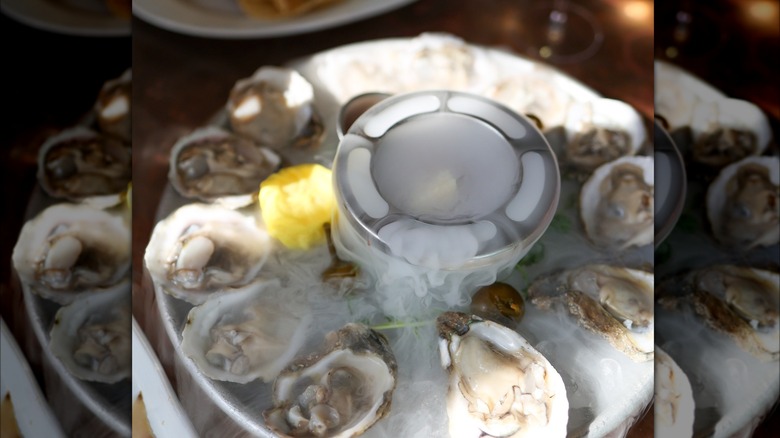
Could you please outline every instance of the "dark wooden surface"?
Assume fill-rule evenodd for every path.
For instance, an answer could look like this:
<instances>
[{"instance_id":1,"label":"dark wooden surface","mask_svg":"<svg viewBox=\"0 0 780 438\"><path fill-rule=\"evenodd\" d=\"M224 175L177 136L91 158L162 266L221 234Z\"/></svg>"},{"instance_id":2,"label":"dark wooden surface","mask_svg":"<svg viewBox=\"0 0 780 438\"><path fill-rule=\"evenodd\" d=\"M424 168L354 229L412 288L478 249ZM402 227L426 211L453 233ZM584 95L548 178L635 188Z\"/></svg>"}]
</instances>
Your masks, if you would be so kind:
<instances>
[{"instance_id":1,"label":"dark wooden surface","mask_svg":"<svg viewBox=\"0 0 780 438\"><path fill-rule=\"evenodd\" d=\"M248 76L261 65L278 65L299 57L353 42L390 37L412 37L424 32L448 32L475 44L505 48L522 55L542 59L530 46L531 35L545 32L544 24L524 13L535 2L510 0L456 1L448 0L422 0L387 14L341 27L297 36L256 40L227 41L198 38L171 33L136 19L133 24L134 107L133 112L134 174L133 224L134 262L134 293L143 293L142 257L154 222L155 211L165 184L169 150L178 137L207 122L223 105L235 81ZM604 43L591 58L576 63L552 64L606 96L625 100L651 119L653 104L653 22L651 2L639 1L639 14L626 13L623 3L607 1L579 2L593 13L604 32ZM634 438L650 437L653 433L652 408L628 434ZM135 296L136 314L152 309L143 298Z\"/></svg>"}]
</instances>

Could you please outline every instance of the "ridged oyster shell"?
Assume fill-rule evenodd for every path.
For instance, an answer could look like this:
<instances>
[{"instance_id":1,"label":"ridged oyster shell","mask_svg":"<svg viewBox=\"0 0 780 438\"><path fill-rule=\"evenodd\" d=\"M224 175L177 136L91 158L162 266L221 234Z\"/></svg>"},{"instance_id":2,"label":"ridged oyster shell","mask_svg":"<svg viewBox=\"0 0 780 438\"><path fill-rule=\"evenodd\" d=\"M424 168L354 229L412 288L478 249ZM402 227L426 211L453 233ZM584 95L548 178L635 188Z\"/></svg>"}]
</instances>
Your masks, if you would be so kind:
<instances>
[{"instance_id":1,"label":"ridged oyster shell","mask_svg":"<svg viewBox=\"0 0 780 438\"><path fill-rule=\"evenodd\" d=\"M120 77L106 82L100 91L94 107L98 126L103 133L110 135L119 139L129 145L131 138L131 126L132 76L131 70L127 69Z\"/></svg>"},{"instance_id":2,"label":"ridged oyster shell","mask_svg":"<svg viewBox=\"0 0 780 438\"><path fill-rule=\"evenodd\" d=\"M646 141L647 136L643 121L638 112L629 105L621 101L610 99L598 99L590 101L573 103L568 109L565 127L567 140L563 157L564 161L576 167L587 170L592 170L608 162L622 157L635 155Z\"/></svg>"},{"instance_id":3,"label":"ridged oyster shell","mask_svg":"<svg viewBox=\"0 0 780 438\"><path fill-rule=\"evenodd\" d=\"M447 401L450 437L457 438L502 437L566 437L568 418L568 403L565 386L561 377L548 360L515 331L491 321L485 321L478 317L456 312L445 312L437 318L442 366L449 371L450 379Z\"/></svg>"},{"instance_id":4,"label":"ridged oyster shell","mask_svg":"<svg viewBox=\"0 0 780 438\"><path fill-rule=\"evenodd\" d=\"M64 131L47 139L42 146L38 158L38 180L45 191L52 197L78 201L91 196L118 194L125 190L131 178L131 149L114 138L99 134L87 128L79 126Z\"/></svg>"},{"instance_id":5,"label":"ridged oyster shell","mask_svg":"<svg viewBox=\"0 0 780 438\"><path fill-rule=\"evenodd\" d=\"M194 198L208 202L213 201L221 197L244 195L249 199L244 203L251 203L251 195L259 190L259 184L279 167L281 160L277 154L269 149L258 146L251 141L216 127L208 127L199 129L188 135L179 139L172 149L168 176L169 180L178 193L187 198Z\"/></svg>"},{"instance_id":6,"label":"ridged oyster shell","mask_svg":"<svg viewBox=\"0 0 780 438\"><path fill-rule=\"evenodd\" d=\"M274 383L274 407L264 412L263 417L267 425L276 433L285 437L354 437L363 433L389 412L397 378L397 363L385 337L361 324L352 323L326 336L324 347L320 352L296 359L279 376Z\"/></svg>"},{"instance_id":7,"label":"ridged oyster shell","mask_svg":"<svg viewBox=\"0 0 780 438\"><path fill-rule=\"evenodd\" d=\"M597 246L620 250L633 246L643 246L653 242L654 232L654 161L652 157L639 156L621 158L603 165L596 169L581 189L579 201L580 214L587 235Z\"/></svg>"},{"instance_id":8,"label":"ridged oyster shell","mask_svg":"<svg viewBox=\"0 0 780 438\"><path fill-rule=\"evenodd\" d=\"M715 237L725 245L747 249L759 246L770 246L780 242L780 158L775 157L750 157L727 166L709 186L706 199L707 215Z\"/></svg>"},{"instance_id":9,"label":"ridged oyster shell","mask_svg":"<svg viewBox=\"0 0 780 438\"><path fill-rule=\"evenodd\" d=\"M655 432L657 436L681 438L691 437L693 433L693 427L695 406L691 384L684 372L666 352L656 345L655 350L655 401L654 405L655 425Z\"/></svg>"},{"instance_id":10,"label":"ridged oyster shell","mask_svg":"<svg viewBox=\"0 0 780 438\"><path fill-rule=\"evenodd\" d=\"M536 280L529 288L529 296L533 304L543 309L548 309L555 305L562 305L570 315L576 319L578 324L590 331L601 336L615 348L628 356L635 362L643 362L652 359L654 348L654 274L645 271L606 265L588 265Z\"/></svg>"},{"instance_id":11,"label":"ridged oyster shell","mask_svg":"<svg viewBox=\"0 0 780 438\"><path fill-rule=\"evenodd\" d=\"M114 383L131 376L131 292L129 280L125 280L104 293L83 295L68 305L60 308L55 317L52 328L49 346L52 352L63 364L72 375L82 380L106 383Z\"/></svg>"},{"instance_id":12,"label":"ridged oyster shell","mask_svg":"<svg viewBox=\"0 0 780 438\"><path fill-rule=\"evenodd\" d=\"M265 66L259 69L249 78L239 80L232 89L226 107L229 115L230 125L235 132L248 137L261 145L278 150L294 145L316 147L323 130L313 105L314 91L310 83L297 72L291 69L281 67Z\"/></svg>"},{"instance_id":13,"label":"ridged oyster shell","mask_svg":"<svg viewBox=\"0 0 780 438\"><path fill-rule=\"evenodd\" d=\"M771 129L767 118L758 106L744 100L725 98L711 102L702 102L696 105L690 125L693 137L692 156L695 161L715 167L721 167L752 155L760 155L767 147L771 139Z\"/></svg>"},{"instance_id":14,"label":"ridged oyster shell","mask_svg":"<svg viewBox=\"0 0 780 438\"><path fill-rule=\"evenodd\" d=\"M656 292L659 305L671 310L690 309L714 331L724 334L743 350L765 362L780 360L780 325L778 321L780 294L780 273L766 270L729 265L719 265L697 270L671 278L660 284Z\"/></svg>"},{"instance_id":15,"label":"ridged oyster shell","mask_svg":"<svg viewBox=\"0 0 780 438\"><path fill-rule=\"evenodd\" d=\"M199 304L205 301L212 292L228 287L244 286L254 279L268 257L273 242L265 230L256 207L235 210L215 204L211 205L193 203L181 207L155 226L144 256L144 263L156 285L163 288L166 293L194 304Z\"/></svg>"},{"instance_id":16,"label":"ridged oyster shell","mask_svg":"<svg viewBox=\"0 0 780 438\"><path fill-rule=\"evenodd\" d=\"M293 299L294 291L289 291L281 287L278 281L258 280L242 288L215 294L202 304L190 310L181 345L183 353L191 358L202 372L211 379L241 383L247 383L259 378L271 382L292 359L305 342L311 319L308 309L300 300Z\"/></svg>"},{"instance_id":17,"label":"ridged oyster shell","mask_svg":"<svg viewBox=\"0 0 780 438\"><path fill-rule=\"evenodd\" d=\"M125 278L129 270L131 238L129 226L123 214L94 208L84 204L61 203L47 208L23 225L12 256L14 267L22 282L31 286L34 292L46 298L65 304L71 302L78 294L93 291L113 285Z\"/></svg>"}]
</instances>

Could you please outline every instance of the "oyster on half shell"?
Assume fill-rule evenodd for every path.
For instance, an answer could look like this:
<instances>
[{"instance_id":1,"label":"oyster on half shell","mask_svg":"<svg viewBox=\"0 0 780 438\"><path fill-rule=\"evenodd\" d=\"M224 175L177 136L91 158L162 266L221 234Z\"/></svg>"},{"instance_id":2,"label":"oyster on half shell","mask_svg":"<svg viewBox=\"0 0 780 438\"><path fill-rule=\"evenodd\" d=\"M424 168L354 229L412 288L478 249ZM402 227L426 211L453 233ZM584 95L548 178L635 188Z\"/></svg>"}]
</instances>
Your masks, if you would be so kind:
<instances>
[{"instance_id":1,"label":"oyster on half shell","mask_svg":"<svg viewBox=\"0 0 780 438\"><path fill-rule=\"evenodd\" d=\"M50 349L72 375L82 380L106 383L115 383L131 375L131 292L129 280L125 280L104 293L83 295L57 312L50 334Z\"/></svg>"},{"instance_id":2,"label":"oyster on half shell","mask_svg":"<svg viewBox=\"0 0 780 438\"><path fill-rule=\"evenodd\" d=\"M780 158L775 157L750 157L725 167L708 188L706 200L707 215L715 237L725 245L747 249L759 246L770 246L780 242Z\"/></svg>"},{"instance_id":3,"label":"oyster on half shell","mask_svg":"<svg viewBox=\"0 0 780 438\"><path fill-rule=\"evenodd\" d=\"M693 138L692 151L692 156L695 161L714 167L722 167L752 155L760 155L767 147L771 139L771 129L768 120L759 107L749 102L737 99L726 98L712 102L699 102L694 109L691 124L691 129Z\"/></svg>"},{"instance_id":4,"label":"oyster on half shell","mask_svg":"<svg viewBox=\"0 0 780 438\"><path fill-rule=\"evenodd\" d=\"M633 246L643 246L653 242L654 234L654 161L652 157L639 156L621 158L598 167L582 187L579 200L580 213L586 233L591 240L598 246L621 250Z\"/></svg>"},{"instance_id":5,"label":"oyster on half shell","mask_svg":"<svg viewBox=\"0 0 780 438\"><path fill-rule=\"evenodd\" d=\"M656 346L655 351L655 401L654 405L655 425L655 432L658 436L680 438L692 437L693 429L695 405L691 384L684 372L666 352Z\"/></svg>"},{"instance_id":6,"label":"oyster on half shell","mask_svg":"<svg viewBox=\"0 0 780 438\"><path fill-rule=\"evenodd\" d=\"M247 383L259 378L266 382L274 379L293 357L305 342L311 319L306 306L292 297L295 291L282 288L277 281L258 280L244 287L215 294L202 304L193 308L190 312L182 336L182 350L206 376L216 380Z\"/></svg>"},{"instance_id":7,"label":"oyster on half shell","mask_svg":"<svg viewBox=\"0 0 780 438\"><path fill-rule=\"evenodd\" d=\"M635 155L640 149L646 140L647 135L641 116L629 105L621 101L610 99L598 99L590 101L572 104L568 111L565 126L567 141L565 148L564 160L574 166L586 170L592 170L608 162L622 157Z\"/></svg>"},{"instance_id":8,"label":"oyster on half shell","mask_svg":"<svg viewBox=\"0 0 780 438\"><path fill-rule=\"evenodd\" d=\"M229 115L231 128L236 132L248 137L261 145L278 150L292 146L317 147L324 128L313 105L314 91L310 83L297 72L291 69L280 67L264 66L259 69L249 78L239 80L232 89L226 107Z\"/></svg>"},{"instance_id":9,"label":"oyster on half shell","mask_svg":"<svg viewBox=\"0 0 780 438\"><path fill-rule=\"evenodd\" d=\"M215 204L211 205L193 203L181 207L155 226L144 256L144 263L156 286L162 287L166 293L194 304L199 304L205 301L211 293L223 288L243 286L253 280L264 264L270 252L272 242L263 225L257 208L249 207L239 210L235 210Z\"/></svg>"},{"instance_id":10,"label":"oyster on half shell","mask_svg":"<svg viewBox=\"0 0 780 438\"><path fill-rule=\"evenodd\" d=\"M269 149L258 146L249 140L235 135L217 127L208 127L199 129L177 141L172 150L168 178L178 193L187 198L195 198L208 202L221 197L247 195L247 203L251 202L251 194L259 190L260 183L279 167L281 160L277 154Z\"/></svg>"},{"instance_id":11,"label":"oyster on half shell","mask_svg":"<svg viewBox=\"0 0 780 438\"><path fill-rule=\"evenodd\" d=\"M97 133L87 128L79 126L64 131L47 139L42 146L38 156L38 180L45 191L52 197L77 201L90 196L118 194L125 190L131 178L131 149L118 140Z\"/></svg>"},{"instance_id":12,"label":"oyster on half shell","mask_svg":"<svg viewBox=\"0 0 780 438\"><path fill-rule=\"evenodd\" d=\"M94 108L98 125L103 133L116 137L125 143L130 143L131 137L131 125L132 75L131 70L127 70L120 77L106 82L102 88L95 103Z\"/></svg>"},{"instance_id":13,"label":"oyster on half shell","mask_svg":"<svg viewBox=\"0 0 780 438\"><path fill-rule=\"evenodd\" d=\"M325 346L320 352L296 359L279 375L274 384L274 407L264 412L263 417L267 425L277 434L287 437L354 437L363 433L389 412L397 378L397 365L396 360L384 336L363 325L351 323L336 331L326 335Z\"/></svg>"},{"instance_id":14,"label":"oyster on half shell","mask_svg":"<svg viewBox=\"0 0 780 438\"><path fill-rule=\"evenodd\" d=\"M445 312L437 318L442 366L449 371L450 379L447 401L450 436L454 438L507 437L566 437L568 417L568 402L565 388L562 378L545 357L535 349L518 333L494 322L457 312Z\"/></svg>"},{"instance_id":15,"label":"oyster on half shell","mask_svg":"<svg viewBox=\"0 0 780 438\"><path fill-rule=\"evenodd\" d=\"M65 304L73 300L78 294L114 285L127 275L130 265L130 251L131 239L129 226L123 214L118 214L81 204L61 203L47 208L23 226L12 255L13 265L22 282L32 286L32 290L44 297Z\"/></svg>"},{"instance_id":16,"label":"oyster on half shell","mask_svg":"<svg viewBox=\"0 0 780 438\"><path fill-rule=\"evenodd\" d=\"M533 304L543 309L548 309L557 304L563 306L571 316L577 319L577 323L588 330L601 336L615 348L630 357L634 362L642 362L652 359L654 348L654 274L645 271L605 265L588 265L536 280L529 288L529 296Z\"/></svg>"}]
</instances>

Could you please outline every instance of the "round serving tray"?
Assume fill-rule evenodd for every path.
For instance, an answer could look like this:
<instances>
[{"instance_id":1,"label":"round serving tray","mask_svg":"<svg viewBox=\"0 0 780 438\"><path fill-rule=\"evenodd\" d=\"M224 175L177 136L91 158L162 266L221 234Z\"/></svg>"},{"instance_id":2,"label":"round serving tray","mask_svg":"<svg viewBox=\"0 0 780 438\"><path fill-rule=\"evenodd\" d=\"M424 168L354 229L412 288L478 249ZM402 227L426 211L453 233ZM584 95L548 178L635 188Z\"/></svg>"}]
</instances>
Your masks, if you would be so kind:
<instances>
[{"instance_id":1,"label":"round serving tray","mask_svg":"<svg viewBox=\"0 0 780 438\"><path fill-rule=\"evenodd\" d=\"M600 342L610 349L606 341L595 339L574 323L561 325L558 315L543 312L529 303L526 307L526 316L516 329L550 360L563 377L570 403L568 433L570 437L601 437L618 430L625 431L644 411L653 398L653 362L635 363L615 350L608 358L597 357L587 346L589 342ZM192 305L168 295L158 286L144 292L154 295L166 336L176 353L160 353L165 365L175 369L177 392L196 429L203 434L217 430L271 437L275 435L263 424L261 412L270 405L270 383L255 381L245 385L215 381L205 376L181 350L182 331ZM336 125L340 107L352 96L371 91L398 92L377 79L363 83L342 81L359 60L380 64L387 55L409 49L419 42L420 37L371 41L340 47L290 62L288 66L297 69L315 88L315 106L325 124L324 142L317 152L286 156L289 163L316 162L330 167L338 144ZM605 253L588 242L580 222L577 201L582 178L569 173L562 178L560 203L552 224L507 281L523 291L539 276L588 263L611 263L623 266L653 269L653 249L651 244L614 254ZM577 81L548 66L501 50L468 45L469 50L476 50L493 66L492 79L464 90L483 95L496 82L509 77L531 79L545 83L565 97L566 104L601 98L599 94ZM155 220L162 220L177 208L192 201L181 198L168 183L164 189ZM544 132L553 149L560 148L564 139L558 114L555 120L542 120L545 125ZM444 406L443 397L447 387L443 369L435 369L442 386L431 394L431 400ZM212 123L226 128L224 112L217 107ZM414 383L409 373L400 373L398 386L406 388ZM438 363L438 350L434 342L429 351L433 363ZM382 436L380 425L375 425L364 436ZM319 247L317 257L329 261L327 251ZM393 406L400 406L403 402L396 389ZM433 431L434 436L446 435L446 426ZM393 410L381 423L393 421ZM653 145L645 145L643 153L649 153ZM399 370L404 366L403 359L399 359ZM433 325L420 329L433 331ZM593 395L597 390L603 393L598 397ZM595 363L583 362L593 359Z\"/></svg>"}]
</instances>

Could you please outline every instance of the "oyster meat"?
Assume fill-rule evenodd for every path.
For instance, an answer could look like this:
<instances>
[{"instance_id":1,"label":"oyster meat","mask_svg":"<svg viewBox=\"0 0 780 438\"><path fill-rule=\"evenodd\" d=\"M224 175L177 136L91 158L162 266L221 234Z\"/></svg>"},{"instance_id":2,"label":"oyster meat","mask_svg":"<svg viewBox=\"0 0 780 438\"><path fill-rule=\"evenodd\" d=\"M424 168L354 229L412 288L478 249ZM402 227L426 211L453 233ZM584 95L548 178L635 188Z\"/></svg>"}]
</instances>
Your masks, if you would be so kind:
<instances>
[{"instance_id":1,"label":"oyster meat","mask_svg":"<svg viewBox=\"0 0 780 438\"><path fill-rule=\"evenodd\" d=\"M564 156L565 161L576 167L590 171L601 165L624 156L631 156L636 154L645 142L647 137L641 116L629 105L621 101L610 99L598 99L591 101L572 104L568 111L565 127L567 139Z\"/></svg>"},{"instance_id":2,"label":"oyster meat","mask_svg":"<svg viewBox=\"0 0 780 438\"><path fill-rule=\"evenodd\" d=\"M654 348L654 274L645 271L604 265L589 265L537 280L530 286L529 293L532 303L543 309L548 309L557 304L562 304L569 314L576 318L579 325L607 340L613 347L627 355L637 363L652 359Z\"/></svg>"},{"instance_id":3,"label":"oyster meat","mask_svg":"<svg viewBox=\"0 0 780 438\"><path fill-rule=\"evenodd\" d=\"M654 161L652 157L639 156L621 158L603 165L596 169L589 179L584 184L580 193L580 213L586 233L597 246L620 250L633 246L643 246L653 242L654 232Z\"/></svg>"},{"instance_id":4,"label":"oyster meat","mask_svg":"<svg viewBox=\"0 0 780 438\"><path fill-rule=\"evenodd\" d=\"M182 350L207 377L217 380L241 383L247 383L259 378L265 381L273 380L294 356L304 343L311 319L306 306L291 298L294 292L281 288L278 282L258 280L240 289L213 295L205 303L191 309L182 337Z\"/></svg>"},{"instance_id":5,"label":"oyster meat","mask_svg":"<svg viewBox=\"0 0 780 438\"><path fill-rule=\"evenodd\" d=\"M131 300L130 280L125 280L104 293L84 295L58 311L50 335L50 348L72 375L83 380L105 383L115 383L130 376L131 368Z\"/></svg>"},{"instance_id":6,"label":"oyster meat","mask_svg":"<svg viewBox=\"0 0 780 438\"><path fill-rule=\"evenodd\" d=\"M655 402L654 406L655 424L655 433L659 436L681 438L693 436L693 427L695 406L691 384L683 371L666 352L656 346L655 351Z\"/></svg>"},{"instance_id":7,"label":"oyster meat","mask_svg":"<svg viewBox=\"0 0 780 438\"><path fill-rule=\"evenodd\" d=\"M199 304L205 301L209 294L220 289L245 285L254 279L269 255L272 242L263 225L256 206L235 210L215 204L211 205L193 203L181 207L155 226L144 256L144 263L156 286L163 287L165 292L194 304Z\"/></svg>"},{"instance_id":8,"label":"oyster meat","mask_svg":"<svg viewBox=\"0 0 780 438\"><path fill-rule=\"evenodd\" d=\"M384 336L360 324L351 323L326 336L326 344L321 352L297 359L282 372L274 383L274 407L264 412L263 417L267 425L277 434L287 437L352 437L360 435L385 416L389 412L397 378L397 365L396 360Z\"/></svg>"},{"instance_id":9,"label":"oyster meat","mask_svg":"<svg viewBox=\"0 0 780 438\"><path fill-rule=\"evenodd\" d=\"M457 312L445 312L437 318L442 366L449 371L450 379L447 401L450 437L566 437L568 417L568 403L565 386L561 377L548 360L516 332L494 322Z\"/></svg>"},{"instance_id":10,"label":"oyster meat","mask_svg":"<svg viewBox=\"0 0 780 438\"><path fill-rule=\"evenodd\" d=\"M131 134L131 110L132 88L131 89L132 77L131 70L128 70L119 77L105 83L100 92L94 107L98 125L101 131L106 134L117 138L127 144L130 144Z\"/></svg>"},{"instance_id":11,"label":"oyster meat","mask_svg":"<svg viewBox=\"0 0 780 438\"><path fill-rule=\"evenodd\" d=\"M209 127L199 129L179 140L173 147L170 161L169 180L178 193L187 198L195 198L208 202L224 196L249 195L247 203L251 200L251 194L257 192L261 182L279 167L281 160L277 154L269 149L255 145L252 141L235 135L216 127Z\"/></svg>"},{"instance_id":12,"label":"oyster meat","mask_svg":"<svg viewBox=\"0 0 780 438\"><path fill-rule=\"evenodd\" d=\"M279 150L290 146L307 147L316 147L324 130L313 105L314 91L310 83L297 72L288 68L265 66L259 69L249 78L239 80L232 89L227 104L231 127L235 132L248 137L261 145Z\"/></svg>"},{"instance_id":13,"label":"oyster meat","mask_svg":"<svg viewBox=\"0 0 780 438\"><path fill-rule=\"evenodd\" d=\"M724 168L708 189L706 200L707 215L716 238L725 245L747 250L757 246L770 246L780 242L780 158L776 157L750 157Z\"/></svg>"},{"instance_id":14,"label":"oyster meat","mask_svg":"<svg viewBox=\"0 0 780 438\"><path fill-rule=\"evenodd\" d=\"M40 150L38 160L38 179L42 187L50 196L77 201L90 196L117 194L125 190L131 178L131 152L129 147L110 137L99 134L87 128L79 126L65 130L45 141Z\"/></svg>"},{"instance_id":15,"label":"oyster meat","mask_svg":"<svg viewBox=\"0 0 780 438\"><path fill-rule=\"evenodd\" d=\"M780 275L771 271L727 265L722 265L695 271L692 275L695 305L699 314L708 318L713 326L734 338L741 346L760 358L776 360L780 357L780 285Z\"/></svg>"},{"instance_id":16,"label":"oyster meat","mask_svg":"<svg viewBox=\"0 0 780 438\"><path fill-rule=\"evenodd\" d=\"M64 203L50 206L23 226L12 255L14 267L22 282L32 286L32 290L44 297L66 305L78 294L114 285L127 276L130 264L130 248L131 242L129 225L122 214L113 214L106 210L96 209L84 204L72 204Z\"/></svg>"},{"instance_id":17,"label":"oyster meat","mask_svg":"<svg viewBox=\"0 0 780 438\"><path fill-rule=\"evenodd\" d=\"M721 167L740 160L752 155L760 155L767 147L771 138L771 131L767 117L763 113L757 106L747 101L736 99L722 99L717 101L699 103L694 109L691 127L693 137L692 154L694 160L703 164L715 167Z\"/></svg>"}]
</instances>

